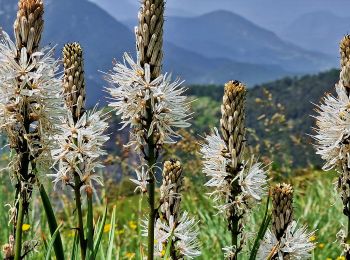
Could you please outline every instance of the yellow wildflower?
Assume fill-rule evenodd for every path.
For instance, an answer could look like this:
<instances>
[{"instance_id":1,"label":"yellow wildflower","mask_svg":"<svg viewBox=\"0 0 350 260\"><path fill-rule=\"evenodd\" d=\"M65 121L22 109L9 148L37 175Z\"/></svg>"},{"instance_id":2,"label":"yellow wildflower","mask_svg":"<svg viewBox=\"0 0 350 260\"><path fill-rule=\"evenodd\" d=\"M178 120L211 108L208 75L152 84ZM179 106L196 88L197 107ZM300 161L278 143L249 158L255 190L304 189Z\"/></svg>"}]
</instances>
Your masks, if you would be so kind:
<instances>
[{"instance_id":1,"label":"yellow wildflower","mask_svg":"<svg viewBox=\"0 0 350 260\"><path fill-rule=\"evenodd\" d=\"M135 257L135 253L128 252L124 255L129 259L133 259Z\"/></svg>"},{"instance_id":2,"label":"yellow wildflower","mask_svg":"<svg viewBox=\"0 0 350 260\"><path fill-rule=\"evenodd\" d=\"M106 233L110 231L111 229L111 224L106 224L104 227L104 228L103 232Z\"/></svg>"},{"instance_id":3,"label":"yellow wildflower","mask_svg":"<svg viewBox=\"0 0 350 260\"><path fill-rule=\"evenodd\" d=\"M28 224L23 224L22 227L22 231L28 231L30 229L30 225Z\"/></svg>"},{"instance_id":4,"label":"yellow wildflower","mask_svg":"<svg viewBox=\"0 0 350 260\"><path fill-rule=\"evenodd\" d=\"M335 259L338 260L345 260L345 257L343 256L339 256Z\"/></svg>"},{"instance_id":5,"label":"yellow wildflower","mask_svg":"<svg viewBox=\"0 0 350 260\"><path fill-rule=\"evenodd\" d=\"M310 237L309 241L312 242L316 240L316 236L314 235Z\"/></svg>"},{"instance_id":6,"label":"yellow wildflower","mask_svg":"<svg viewBox=\"0 0 350 260\"><path fill-rule=\"evenodd\" d=\"M134 230L137 228L137 224L133 221L129 221L128 224L131 229Z\"/></svg>"},{"instance_id":7,"label":"yellow wildflower","mask_svg":"<svg viewBox=\"0 0 350 260\"><path fill-rule=\"evenodd\" d=\"M318 243L318 247L321 249L322 249L326 246L325 245L324 243L320 243L319 245Z\"/></svg>"}]
</instances>

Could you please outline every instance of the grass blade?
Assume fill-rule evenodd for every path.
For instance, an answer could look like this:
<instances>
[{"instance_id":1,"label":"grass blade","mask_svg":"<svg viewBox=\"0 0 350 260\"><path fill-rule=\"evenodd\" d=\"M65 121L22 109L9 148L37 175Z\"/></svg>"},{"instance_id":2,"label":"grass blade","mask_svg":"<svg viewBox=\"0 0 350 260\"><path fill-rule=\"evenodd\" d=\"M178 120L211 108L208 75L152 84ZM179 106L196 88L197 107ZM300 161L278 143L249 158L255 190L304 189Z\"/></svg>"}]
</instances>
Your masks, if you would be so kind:
<instances>
[{"instance_id":1,"label":"grass blade","mask_svg":"<svg viewBox=\"0 0 350 260\"><path fill-rule=\"evenodd\" d=\"M108 244L107 255L106 259L108 260L112 260L112 255L114 244L115 226L116 215L115 213L116 209L114 206L111 219L111 229L109 233L109 239Z\"/></svg>"},{"instance_id":2,"label":"grass blade","mask_svg":"<svg viewBox=\"0 0 350 260\"><path fill-rule=\"evenodd\" d=\"M46 214L47 220L49 226L51 237L57 229L58 231L58 227L55 215L50 201L46 191L43 185L39 183L39 190L44 209ZM54 245L53 245L56 257L56 259L60 259L65 260L64 253L61 237L59 232L54 241Z\"/></svg>"},{"instance_id":3,"label":"grass blade","mask_svg":"<svg viewBox=\"0 0 350 260\"><path fill-rule=\"evenodd\" d=\"M91 258L93 260L96 258L98 252L102 237L104 231L104 227L106 222L107 212L107 204L101 221L99 226L96 238L96 241L94 245L93 254Z\"/></svg>"},{"instance_id":4,"label":"grass blade","mask_svg":"<svg viewBox=\"0 0 350 260\"><path fill-rule=\"evenodd\" d=\"M63 224L62 222L57 228L53 234L52 236L49 244L48 247L45 259L48 260L50 260L51 256L51 252L53 247L54 247L54 244L57 236L58 236L60 228L64 225Z\"/></svg>"},{"instance_id":5,"label":"grass blade","mask_svg":"<svg viewBox=\"0 0 350 260\"><path fill-rule=\"evenodd\" d=\"M268 196L263 220L261 225L257 236L254 242L253 249L252 247L250 258L249 256L249 260L255 260L257 255L258 250L260 246L260 242L264 237L268 227L271 220L272 216L271 214L268 214L269 204L270 200L270 196Z\"/></svg>"},{"instance_id":6,"label":"grass blade","mask_svg":"<svg viewBox=\"0 0 350 260\"><path fill-rule=\"evenodd\" d=\"M88 193L87 196L88 209L87 216L87 248L88 252L87 253L88 259L90 259L89 256L92 256L94 251L94 243L93 238L94 234L93 219L93 211L92 194Z\"/></svg>"},{"instance_id":7,"label":"grass blade","mask_svg":"<svg viewBox=\"0 0 350 260\"><path fill-rule=\"evenodd\" d=\"M73 248L72 246L71 260L75 260L76 259L78 244L79 240L78 239L78 233L76 230L74 237Z\"/></svg>"}]
</instances>

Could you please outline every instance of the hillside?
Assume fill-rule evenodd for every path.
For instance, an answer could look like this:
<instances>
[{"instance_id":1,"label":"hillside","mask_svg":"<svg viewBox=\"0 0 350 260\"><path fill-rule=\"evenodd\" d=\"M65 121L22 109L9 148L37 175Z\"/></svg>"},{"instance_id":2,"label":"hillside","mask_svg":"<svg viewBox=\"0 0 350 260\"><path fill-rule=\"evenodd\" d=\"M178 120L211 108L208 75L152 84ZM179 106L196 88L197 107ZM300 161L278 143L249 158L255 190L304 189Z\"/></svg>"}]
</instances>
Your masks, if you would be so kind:
<instances>
[{"instance_id":1,"label":"hillside","mask_svg":"<svg viewBox=\"0 0 350 260\"><path fill-rule=\"evenodd\" d=\"M121 58L124 51L130 52L134 51L134 38L128 28L117 21L96 5L84 0L62 0L50 2L47 6L45 14L45 20L44 43L58 44L58 50L60 51L63 45L70 41L76 41L80 42L84 49L86 74L88 78L88 90L89 103L95 103L103 99L104 93L102 90L105 84L102 80L102 75L99 71L108 71L112 66L112 62L113 58Z\"/></svg>"},{"instance_id":2,"label":"hillside","mask_svg":"<svg viewBox=\"0 0 350 260\"><path fill-rule=\"evenodd\" d=\"M312 138L309 136L312 132L312 128L314 121L311 115L315 115L314 108L314 104L318 104L325 92L333 92L334 86L339 77L339 73L336 69L316 75L311 75L300 77L291 78L289 77L276 81L256 86L248 91L247 102L247 126L255 130L258 137L263 140L268 140L275 144L281 143L285 146L283 152L292 157L293 166L305 166L309 164L320 167L322 163L319 157L315 155L312 145ZM194 123L200 131L209 130L208 126L215 125L220 117L220 110L218 109L222 98L223 90L223 86L213 86L190 86L188 93L195 96L200 97L199 100L195 106L198 113L198 120ZM280 103L285 108L284 113L288 124L291 128L284 132L272 133L265 132L266 126L263 120L257 120L262 114L269 118L276 112L274 108L267 107L263 107L257 104L256 99L265 100L264 89L267 89L272 96L272 103L276 104ZM251 138L247 143L254 144ZM200 98L210 97L210 99L202 99ZM206 104L197 104L201 102L206 102ZM290 139L291 135L296 139ZM215 101L214 105L210 100ZM300 143L296 143L297 138ZM207 113L204 109L208 109Z\"/></svg>"}]
</instances>

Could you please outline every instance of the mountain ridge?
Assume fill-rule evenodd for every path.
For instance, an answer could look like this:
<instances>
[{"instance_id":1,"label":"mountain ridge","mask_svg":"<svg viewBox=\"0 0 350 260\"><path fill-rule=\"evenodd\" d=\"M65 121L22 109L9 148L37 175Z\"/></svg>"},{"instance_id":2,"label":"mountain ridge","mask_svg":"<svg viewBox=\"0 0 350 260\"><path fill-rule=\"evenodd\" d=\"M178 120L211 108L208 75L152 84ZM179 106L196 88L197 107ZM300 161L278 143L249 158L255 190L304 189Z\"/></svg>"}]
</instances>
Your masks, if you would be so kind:
<instances>
[{"instance_id":1,"label":"mountain ridge","mask_svg":"<svg viewBox=\"0 0 350 260\"><path fill-rule=\"evenodd\" d=\"M340 41L345 34L350 32L350 17L343 16L339 16L330 11L320 11L316 12L311 12L300 16L278 33L284 39L296 43L306 49L312 49L326 53L334 56L338 55L338 46Z\"/></svg>"},{"instance_id":2,"label":"mountain ridge","mask_svg":"<svg viewBox=\"0 0 350 260\"><path fill-rule=\"evenodd\" d=\"M167 20L165 38L170 41L179 46L198 53L208 57L227 57L233 60L247 63L280 65L284 70L305 73L314 72L331 68L334 63L332 58L324 54L311 51L306 51L301 48L291 43L283 41L274 33L257 25L250 21L232 12L220 10L194 17L168 17Z\"/></svg>"}]
</instances>

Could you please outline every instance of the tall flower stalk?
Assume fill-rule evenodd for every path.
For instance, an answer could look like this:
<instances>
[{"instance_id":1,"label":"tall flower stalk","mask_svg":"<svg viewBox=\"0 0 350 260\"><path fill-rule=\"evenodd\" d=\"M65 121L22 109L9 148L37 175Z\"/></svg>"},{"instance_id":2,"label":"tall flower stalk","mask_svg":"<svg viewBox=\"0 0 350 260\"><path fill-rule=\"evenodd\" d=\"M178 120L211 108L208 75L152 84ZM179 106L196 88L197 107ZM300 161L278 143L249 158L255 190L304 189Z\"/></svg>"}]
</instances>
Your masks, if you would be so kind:
<instances>
[{"instance_id":1,"label":"tall flower stalk","mask_svg":"<svg viewBox=\"0 0 350 260\"><path fill-rule=\"evenodd\" d=\"M53 51L46 48L39 48L43 26L43 4L41 0L19 0L17 16L14 26L15 44L5 32L1 33L0 52L0 122L1 130L6 133L9 141L9 146L13 152L13 157L9 166L16 184L15 201L12 206L10 219L14 226L15 245L13 254L14 259L21 259L23 255L27 255L32 248L25 250L22 256L22 227L24 218L28 213L33 188L37 181L37 167L48 166L50 156L48 156L51 148L51 137L54 132L54 125L61 110L60 79L57 79L58 63L53 57Z\"/></svg>"},{"instance_id":2,"label":"tall flower stalk","mask_svg":"<svg viewBox=\"0 0 350 260\"><path fill-rule=\"evenodd\" d=\"M156 233L158 254L162 257L166 249L169 248L169 256L173 260L183 259L184 257L193 258L200 255L199 245L197 241L197 237L199 233L195 219L189 217L187 212L181 213L180 207L181 199L181 192L183 189L183 174L181 162L174 160L164 162L163 173L163 181L160 188L161 194L160 198L159 217L157 218L155 232Z\"/></svg>"},{"instance_id":3,"label":"tall flower stalk","mask_svg":"<svg viewBox=\"0 0 350 260\"><path fill-rule=\"evenodd\" d=\"M163 54L163 35L164 13L164 0L143 0L141 8L138 16L139 22L136 32L136 42L138 54L138 61L140 66L144 69L149 66L149 74L150 81L158 78L161 74ZM154 227L156 219L155 198L155 178L154 167L157 162L158 153L157 142L158 137L153 132L146 135L146 139L147 147L145 151L145 158L148 164L149 173L148 188L149 221L148 230L148 259L153 259L154 255ZM151 129L154 115L154 111L152 109L152 100L150 99L146 101L144 121L146 125L146 129Z\"/></svg>"},{"instance_id":4,"label":"tall flower stalk","mask_svg":"<svg viewBox=\"0 0 350 260\"><path fill-rule=\"evenodd\" d=\"M201 151L203 158L203 171L210 179L205 185L215 189L211 194L217 204L218 210L226 216L228 223L228 228L231 233L232 244L224 249L226 258L231 259L237 259L239 253L242 249L245 241L245 237L243 233L244 217L251 206L251 202L259 201L266 192L267 177L265 172L260 163L255 162L253 157L246 161L244 160L245 144L245 101L246 89L244 85L237 81L231 81L226 84L221 109L222 117L220 121L221 133L215 128L213 134L206 137L206 141L202 146Z\"/></svg>"},{"instance_id":5,"label":"tall flower stalk","mask_svg":"<svg viewBox=\"0 0 350 260\"><path fill-rule=\"evenodd\" d=\"M171 81L170 76L161 73L163 52L162 53L164 14L164 0L143 0L139 15L139 24L136 29L137 57L136 63L128 54L124 54L124 63L117 63L113 69L113 72L108 75L108 80L112 85L108 90L113 99L110 106L116 109L117 115L121 116L123 127L131 126L131 133L129 145L133 146L141 156L142 171L138 173L138 178L134 183L141 184L139 188L143 191L148 193L148 205L149 209L148 224L148 259L154 259L154 234L157 212L155 204L155 170L162 147L166 143L174 143L180 136L175 132L175 128L189 127L188 118L189 104L183 94L185 90L179 80Z\"/></svg>"},{"instance_id":6,"label":"tall flower stalk","mask_svg":"<svg viewBox=\"0 0 350 260\"><path fill-rule=\"evenodd\" d=\"M316 141L316 153L320 155L325 162L323 169L326 170L335 169L339 174L338 189L343 202L344 209L343 212L348 218L348 226L347 231L343 230L339 233L342 244L344 248L344 254L347 259L350 258L350 171L350 156L349 152L350 148L349 128L350 120L350 112L349 108L350 100L350 36L346 35L342 40L340 44L341 64L341 69L339 81L335 86L336 92L336 96L329 94L325 96L322 103L317 107L316 126L316 134L314 137Z\"/></svg>"},{"instance_id":7,"label":"tall flower stalk","mask_svg":"<svg viewBox=\"0 0 350 260\"><path fill-rule=\"evenodd\" d=\"M311 238L314 234L314 232L308 232L306 226L298 228L296 222L293 217L293 189L291 185L287 184L276 184L271 190L272 201L273 205L272 214L272 231L268 229L259 249L258 255L258 259L264 260L269 259L277 259L281 260L286 259L306 259L311 257L311 253L315 246L313 242L311 242Z\"/></svg>"},{"instance_id":8,"label":"tall flower stalk","mask_svg":"<svg viewBox=\"0 0 350 260\"><path fill-rule=\"evenodd\" d=\"M88 253L93 251L93 241L92 239L93 231L91 215L92 211L92 204L94 185L96 184L103 185L101 178L96 171L103 166L100 163L100 156L104 155L103 145L110 138L104 133L108 126L105 116L102 111L97 111L95 107L92 111L85 111L85 84L83 64L83 52L81 46L77 43L65 44L63 51L64 71L63 85L65 100L65 109L66 115L61 117L60 132L53 137L58 147L52 151L52 155L57 165L56 174L50 174L54 179L55 187L59 184L62 186L70 186L74 191L78 224L77 228L80 244L82 260L86 258ZM86 195L88 207L88 214L87 229L90 230L85 238L84 230L82 201L82 196Z\"/></svg>"}]
</instances>

